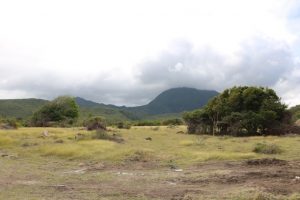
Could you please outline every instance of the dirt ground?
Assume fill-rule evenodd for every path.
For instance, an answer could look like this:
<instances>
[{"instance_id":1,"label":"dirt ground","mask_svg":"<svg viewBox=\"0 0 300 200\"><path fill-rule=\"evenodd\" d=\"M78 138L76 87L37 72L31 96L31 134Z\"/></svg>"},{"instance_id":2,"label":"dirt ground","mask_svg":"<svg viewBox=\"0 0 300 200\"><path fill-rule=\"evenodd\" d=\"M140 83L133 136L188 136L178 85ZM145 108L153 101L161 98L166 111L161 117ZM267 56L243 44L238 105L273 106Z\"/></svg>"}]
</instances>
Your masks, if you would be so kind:
<instances>
[{"instance_id":1,"label":"dirt ground","mask_svg":"<svg viewBox=\"0 0 300 200\"><path fill-rule=\"evenodd\" d=\"M58 161L43 160L42 164L28 160L17 159L10 155L6 155L2 154L0 158L0 199L89 199L152 199L175 200L212 199L299 199L300 185L300 161L285 161L274 159L248 160L249 161L203 163L187 168L181 168L172 165L168 166L160 166L156 163L142 162L125 162L124 164L116 165L94 162L80 163L73 161L66 162Z\"/></svg>"}]
</instances>

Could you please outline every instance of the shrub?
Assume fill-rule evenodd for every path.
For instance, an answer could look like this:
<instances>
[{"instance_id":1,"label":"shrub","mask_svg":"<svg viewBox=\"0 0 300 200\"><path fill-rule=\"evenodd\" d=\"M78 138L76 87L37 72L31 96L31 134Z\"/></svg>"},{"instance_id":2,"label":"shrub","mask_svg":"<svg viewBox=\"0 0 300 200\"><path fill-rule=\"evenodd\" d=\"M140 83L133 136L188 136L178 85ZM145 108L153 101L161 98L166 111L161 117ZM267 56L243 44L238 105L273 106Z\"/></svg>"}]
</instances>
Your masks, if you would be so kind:
<instances>
[{"instance_id":1,"label":"shrub","mask_svg":"<svg viewBox=\"0 0 300 200\"><path fill-rule=\"evenodd\" d=\"M1 119L0 122L0 129L17 129L20 125L17 121L16 119Z\"/></svg>"},{"instance_id":2,"label":"shrub","mask_svg":"<svg viewBox=\"0 0 300 200\"><path fill-rule=\"evenodd\" d=\"M99 129L97 130L96 131L92 136L92 139L98 139L109 140L113 137L111 136L104 130Z\"/></svg>"},{"instance_id":3,"label":"shrub","mask_svg":"<svg viewBox=\"0 0 300 200\"><path fill-rule=\"evenodd\" d=\"M177 118L173 119L164 120L162 123L164 125L183 125L184 123L181 119Z\"/></svg>"},{"instance_id":4,"label":"shrub","mask_svg":"<svg viewBox=\"0 0 300 200\"><path fill-rule=\"evenodd\" d=\"M278 145L274 144L258 143L254 146L253 152L257 153L268 154L278 154L282 152L282 150Z\"/></svg>"},{"instance_id":5,"label":"shrub","mask_svg":"<svg viewBox=\"0 0 300 200\"><path fill-rule=\"evenodd\" d=\"M122 129L130 129L131 128L131 124L127 122L121 122L117 123L117 128Z\"/></svg>"},{"instance_id":6,"label":"shrub","mask_svg":"<svg viewBox=\"0 0 300 200\"><path fill-rule=\"evenodd\" d=\"M148 120L150 121L139 121L134 124L136 126L159 126L162 124L158 121L156 121L150 120L152 121Z\"/></svg>"},{"instance_id":7,"label":"shrub","mask_svg":"<svg viewBox=\"0 0 300 200\"><path fill-rule=\"evenodd\" d=\"M99 129L102 130L106 130L106 124L104 119L100 117L93 117L91 118L90 118L83 123L83 124L87 129L88 130L95 130Z\"/></svg>"},{"instance_id":8,"label":"shrub","mask_svg":"<svg viewBox=\"0 0 300 200\"><path fill-rule=\"evenodd\" d=\"M286 110L287 106L281 102L281 100L277 95L274 90L268 88L241 86L224 90L223 92L209 101L202 109L187 113L184 114L183 117L188 127L188 133L198 134L225 135L241 136L274 134L272 130L275 127L279 127L284 124L289 124L291 119L291 114Z\"/></svg>"},{"instance_id":9,"label":"shrub","mask_svg":"<svg viewBox=\"0 0 300 200\"><path fill-rule=\"evenodd\" d=\"M31 124L34 126L60 126L64 127L75 123L79 115L79 110L78 106L75 101L74 98L66 96L61 96L48 103L36 112L34 114L31 120Z\"/></svg>"},{"instance_id":10,"label":"shrub","mask_svg":"<svg viewBox=\"0 0 300 200\"><path fill-rule=\"evenodd\" d=\"M155 158L152 151L144 150L139 150L135 151L131 154L128 156L126 160L128 161L137 162L148 162L154 160Z\"/></svg>"},{"instance_id":11,"label":"shrub","mask_svg":"<svg viewBox=\"0 0 300 200\"><path fill-rule=\"evenodd\" d=\"M102 129L98 129L97 131L92 134L92 139L97 139L106 140L113 141L119 143L123 143L124 141L124 139L120 137L120 135L113 134L113 135L108 134L108 132L106 132L106 131Z\"/></svg>"}]
</instances>

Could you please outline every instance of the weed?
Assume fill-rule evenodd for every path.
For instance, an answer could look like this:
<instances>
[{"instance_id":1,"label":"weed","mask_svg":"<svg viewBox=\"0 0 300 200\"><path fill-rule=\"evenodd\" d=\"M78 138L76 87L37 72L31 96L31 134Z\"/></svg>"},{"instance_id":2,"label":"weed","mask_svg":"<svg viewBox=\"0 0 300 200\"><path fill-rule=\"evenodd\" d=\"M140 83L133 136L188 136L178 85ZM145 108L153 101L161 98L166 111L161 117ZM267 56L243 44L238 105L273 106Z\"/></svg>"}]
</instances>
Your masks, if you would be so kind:
<instances>
[{"instance_id":1,"label":"weed","mask_svg":"<svg viewBox=\"0 0 300 200\"><path fill-rule=\"evenodd\" d=\"M258 143L254 146L253 152L257 153L266 154L278 154L282 153L282 150L278 145L274 144Z\"/></svg>"},{"instance_id":2,"label":"weed","mask_svg":"<svg viewBox=\"0 0 300 200\"><path fill-rule=\"evenodd\" d=\"M154 158L153 152L146 150L137 150L135 151L131 154L128 156L126 160L128 161L143 162L147 162L155 159Z\"/></svg>"}]
</instances>

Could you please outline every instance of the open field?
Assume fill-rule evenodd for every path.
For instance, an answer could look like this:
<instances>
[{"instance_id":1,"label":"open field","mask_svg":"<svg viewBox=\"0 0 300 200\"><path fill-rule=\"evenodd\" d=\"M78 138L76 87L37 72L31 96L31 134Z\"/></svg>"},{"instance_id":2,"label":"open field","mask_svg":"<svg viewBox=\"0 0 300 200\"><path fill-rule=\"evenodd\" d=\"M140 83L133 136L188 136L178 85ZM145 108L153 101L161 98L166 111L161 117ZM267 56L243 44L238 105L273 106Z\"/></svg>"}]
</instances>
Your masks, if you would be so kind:
<instances>
[{"instance_id":1,"label":"open field","mask_svg":"<svg viewBox=\"0 0 300 200\"><path fill-rule=\"evenodd\" d=\"M124 140L113 141L92 139L95 132L89 132L76 128L21 128L17 130L0 130L0 199L138 199L142 200L149 199L237 199L300 199L300 136L272 137L250 137L236 138L226 136L222 137L202 136L183 134L185 127L133 127L128 130L110 128L109 134ZM281 150L272 154L254 153L253 149L257 147L257 143L273 145ZM43 133L45 129L49 132L45 137ZM261 161L254 159L271 158ZM275 158L279 160L270 159Z\"/></svg>"}]
</instances>

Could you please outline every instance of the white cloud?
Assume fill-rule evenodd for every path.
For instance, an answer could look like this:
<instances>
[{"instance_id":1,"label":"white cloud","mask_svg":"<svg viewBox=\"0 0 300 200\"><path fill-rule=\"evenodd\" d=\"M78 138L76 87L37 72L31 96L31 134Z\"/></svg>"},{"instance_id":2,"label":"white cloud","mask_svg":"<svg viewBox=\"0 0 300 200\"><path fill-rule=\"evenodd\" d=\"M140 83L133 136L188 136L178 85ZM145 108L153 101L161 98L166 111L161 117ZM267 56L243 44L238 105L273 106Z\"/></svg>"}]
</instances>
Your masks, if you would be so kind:
<instances>
[{"instance_id":1,"label":"white cloud","mask_svg":"<svg viewBox=\"0 0 300 200\"><path fill-rule=\"evenodd\" d=\"M292 76L298 69L293 63L299 52L299 13L300 3L295 0L225 0L170 0L158 1L130 0L126 1L116 0L107 1L59 0L48 1L40 0L10 0L12 1L0 1L0 98L33 97L52 98L57 95L64 94L79 95L99 102L122 104L141 104L147 102L159 92L167 87L186 86L221 90L225 87L235 84L261 84L277 88L285 101L294 104L300 101L300 97L293 95L297 77Z\"/></svg>"}]
</instances>

